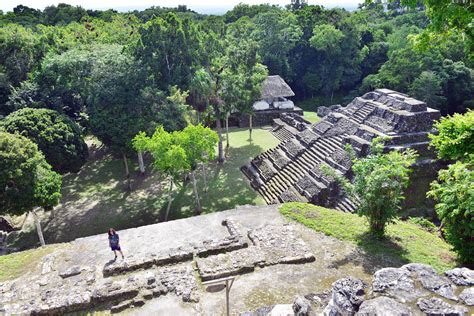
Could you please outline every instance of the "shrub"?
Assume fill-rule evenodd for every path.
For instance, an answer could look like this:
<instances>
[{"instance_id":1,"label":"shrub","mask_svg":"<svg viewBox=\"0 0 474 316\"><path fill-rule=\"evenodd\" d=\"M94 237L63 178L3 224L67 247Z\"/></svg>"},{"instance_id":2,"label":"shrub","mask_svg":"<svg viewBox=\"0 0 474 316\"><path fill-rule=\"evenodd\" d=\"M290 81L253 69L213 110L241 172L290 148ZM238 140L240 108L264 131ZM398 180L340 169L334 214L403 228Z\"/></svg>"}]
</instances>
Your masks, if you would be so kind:
<instances>
[{"instance_id":1,"label":"shrub","mask_svg":"<svg viewBox=\"0 0 474 316\"><path fill-rule=\"evenodd\" d=\"M417 156L416 152L410 149L403 152L393 151L383 154L383 139L377 138L373 140L371 147L371 154L365 158L355 159L352 168L354 176L352 183L342 176L339 176L328 168L324 168L323 172L328 173L336 178L342 185L345 191L358 202L357 215L364 216L369 220L370 232L377 237L383 237L386 224L392 222L396 217L401 207L401 203L404 198L403 191L409 184L409 175L411 171L409 167L415 162ZM349 148L346 149L352 157L353 154Z\"/></svg>"},{"instance_id":2,"label":"shrub","mask_svg":"<svg viewBox=\"0 0 474 316\"><path fill-rule=\"evenodd\" d=\"M448 116L443 118L433 126L439 131L437 135L430 134L431 143L430 145L435 148L440 159L459 160L469 159L469 155L474 154L474 111L471 110L462 115L460 114L455 114L452 116Z\"/></svg>"},{"instance_id":3,"label":"shrub","mask_svg":"<svg viewBox=\"0 0 474 316\"><path fill-rule=\"evenodd\" d=\"M427 195L434 198L437 203L435 207L438 216L442 222L446 235L447 241L452 244L461 261L467 263L474 263L474 181L473 164L472 161L467 163L457 162L449 166L447 170L440 170L438 180L431 183L431 189Z\"/></svg>"}]
</instances>

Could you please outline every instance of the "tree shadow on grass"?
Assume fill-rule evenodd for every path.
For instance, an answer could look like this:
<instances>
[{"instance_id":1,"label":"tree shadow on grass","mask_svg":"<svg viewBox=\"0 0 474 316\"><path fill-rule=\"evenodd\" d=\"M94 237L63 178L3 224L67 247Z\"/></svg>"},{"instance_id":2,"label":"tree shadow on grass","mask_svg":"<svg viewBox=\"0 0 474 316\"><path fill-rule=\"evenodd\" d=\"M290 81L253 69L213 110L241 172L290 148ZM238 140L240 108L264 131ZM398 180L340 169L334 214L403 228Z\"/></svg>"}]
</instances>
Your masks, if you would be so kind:
<instances>
[{"instance_id":1,"label":"tree shadow on grass","mask_svg":"<svg viewBox=\"0 0 474 316\"><path fill-rule=\"evenodd\" d=\"M407 251L402 247L392 238L387 237L379 238L374 237L370 232L366 232L357 236L357 248L352 252L343 258L332 263L329 267L332 268L336 268L350 263L364 267L363 268L364 272L371 274L383 267L398 267L410 262L407 258Z\"/></svg>"},{"instance_id":2,"label":"tree shadow on grass","mask_svg":"<svg viewBox=\"0 0 474 316\"><path fill-rule=\"evenodd\" d=\"M197 184L203 210L203 213L211 213L234 208L239 205L254 204L259 197L258 193L253 190L250 185L248 180L241 171L240 168L252 158L259 154L263 151L262 147L254 144L250 144L236 148L229 148L228 153L228 158L222 165L216 162L210 163L207 167L206 177L208 190L204 191L204 180L201 168L197 169ZM174 197L170 214L170 219L175 219L189 217L194 215L194 208L195 202L191 183L186 183Z\"/></svg>"},{"instance_id":3,"label":"tree shadow on grass","mask_svg":"<svg viewBox=\"0 0 474 316\"><path fill-rule=\"evenodd\" d=\"M66 242L82 237L105 233L110 226L118 230L156 223L163 220L167 202L167 183L163 186L163 179L156 173L152 171L150 160L148 158L146 176L139 176L134 158L130 161L133 191L129 193L125 189L124 167L121 157L114 155L106 147L100 146L91 150L89 160L79 173L64 175L61 203L53 212L42 217L42 225L47 243ZM246 143L228 149L228 158L224 164L210 163L207 168L208 191L204 192L204 183L201 169L197 170L198 188L204 213L210 213L234 208L238 205L265 203L251 187L247 179L239 168L265 150L255 142ZM187 183L173 193L173 200L169 220L193 216L195 203L191 184ZM11 239L12 246L24 249L37 245L38 239L35 229L31 228L18 234Z\"/></svg>"}]
</instances>

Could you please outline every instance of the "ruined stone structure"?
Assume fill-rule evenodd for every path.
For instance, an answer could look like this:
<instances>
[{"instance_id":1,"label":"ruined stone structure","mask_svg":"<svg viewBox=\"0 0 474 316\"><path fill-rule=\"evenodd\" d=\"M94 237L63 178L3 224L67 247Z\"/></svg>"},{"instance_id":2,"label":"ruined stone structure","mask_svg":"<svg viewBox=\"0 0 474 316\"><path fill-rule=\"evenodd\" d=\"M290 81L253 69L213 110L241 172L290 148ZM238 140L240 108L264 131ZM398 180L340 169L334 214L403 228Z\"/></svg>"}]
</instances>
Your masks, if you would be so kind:
<instances>
[{"instance_id":1,"label":"ruined stone structure","mask_svg":"<svg viewBox=\"0 0 474 316\"><path fill-rule=\"evenodd\" d=\"M92 259L85 264L76 256L88 255L77 250L84 249L81 240L75 241L75 249L67 249L44 256L38 272L32 276L25 276L13 281L0 283L0 314L13 315L25 314L42 315L52 315L91 310L119 312L129 308L143 306L146 301L171 293L178 296L186 303L199 303L199 281L205 281L252 272L256 269L283 264L301 264L315 261L315 258L304 241L293 231L292 226L285 224L262 225L243 231L239 223L227 217L221 222L229 234L221 238L215 238L182 243L176 248L151 249L145 253L135 252L122 261L110 261L101 267L96 260ZM160 229L153 225L142 230Z\"/></svg>"},{"instance_id":2,"label":"ruined stone structure","mask_svg":"<svg viewBox=\"0 0 474 316\"><path fill-rule=\"evenodd\" d=\"M288 140L293 137L300 132L305 130L310 127L311 123L303 118L300 114L294 113L282 113L279 118L273 120L273 127L271 131L274 136L283 142Z\"/></svg>"},{"instance_id":3,"label":"ruined stone structure","mask_svg":"<svg viewBox=\"0 0 474 316\"><path fill-rule=\"evenodd\" d=\"M231 315L269 315L265 312L275 311L275 315L320 315L326 310L328 315L377 315L386 310L392 315L415 315L432 314L467 315L474 313L474 271L464 268L457 268L438 274L430 266L392 262L377 263L353 245L314 231L281 215L276 205L263 206L244 206L231 210L119 231L121 246L125 254L125 260L113 261L106 233L78 239L70 243L51 245L49 253L38 259L37 264L29 264L28 271L17 278L0 282L0 315L81 315L87 312L109 313L128 312L132 315L225 315L225 290L203 285L202 281L218 279L229 276L236 276L231 292ZM298 298L292 306L295 296L312 293Z\"/></svg>"},{"instance_id":4,"label":"ruined stone structure","mask_svg":"<svg viewBox=\"0 0 474 316\"><path fill-rule=\"evenodd\" d=\"M344 195L336 181L321 170L321 165L327 165L343 176L351 177L352 160L344 148L350 144L358 157L368 155L371 141L376 137L386 138L385 150L402 150L406 148L414 148L420 155L419 168L423 169L433 162L428 151L428 135L432 130L433 121L440 117L439 111L427 107L425 103L398 92L386 89L379 89L356 98L345 107L336 107L319 122L304 129L292 137L281 137L284 141L274 148L262 153L241 169L250 180L251 186L262 195L268 204L293 201L310 202L314 204L351 212L355 210L355 204Z\"/></svg>"},{"instance_id":5,"label":"ruined stone structure","mask_svg":"<svg viewBox=\"0 0 474 316\"><path fill-rule=\"evenodd\" d=\"M264 306L257 310L239 314L243 316L273 315L273 311L285 311L284 315L337 315L454 315L472 315L472 308L474 301L474 271L464 268L457 268L445 272L444 276L438 274L431 266L415 263L411 263L398 268L384 268L374 273L371 286L362 280L348 276L338 280L333 283L331 290L323 293L298 296L292 304L285 304L270 306Z\"/></svg>"}]
</instances>

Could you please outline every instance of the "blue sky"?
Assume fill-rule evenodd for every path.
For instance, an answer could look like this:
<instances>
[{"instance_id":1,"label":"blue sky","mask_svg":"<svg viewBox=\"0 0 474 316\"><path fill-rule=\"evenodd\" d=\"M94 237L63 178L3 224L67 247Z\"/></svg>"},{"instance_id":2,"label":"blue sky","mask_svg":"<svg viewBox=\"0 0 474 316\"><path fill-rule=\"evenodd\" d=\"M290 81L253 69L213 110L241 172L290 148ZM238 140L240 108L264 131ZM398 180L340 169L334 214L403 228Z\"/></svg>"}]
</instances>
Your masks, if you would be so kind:
<instances>
[{"instance_id":1,"label":"blue sky","mask_svg":"<svg viewBox=\"0 0 474 316\"><path fill-rule=\"evenodd\" d=\"M253 0L227 0L223 1L207 0L121 0L62 0L58 1L52 0L0 0L0 10L6 11L10 11L16 6L20 4L39 9L43 9L45 6L61 3L67 3L73 5L79 5L87 9L104 9L113 8L121 11L125 11L133 9L143 9L153 5L158 6L174 7L180 4L185 4L190 8L200 12L213 13L219 13L224 12L230 8L241 2L250 4L267 3L283 5L290 3L290 0L269 0L265 1ZM347 9L352 9L356 8L358 3L364 0L309 0L309 4L319 4L329 8L334 7L343 7Z\"/></svg>"}]
</instances>

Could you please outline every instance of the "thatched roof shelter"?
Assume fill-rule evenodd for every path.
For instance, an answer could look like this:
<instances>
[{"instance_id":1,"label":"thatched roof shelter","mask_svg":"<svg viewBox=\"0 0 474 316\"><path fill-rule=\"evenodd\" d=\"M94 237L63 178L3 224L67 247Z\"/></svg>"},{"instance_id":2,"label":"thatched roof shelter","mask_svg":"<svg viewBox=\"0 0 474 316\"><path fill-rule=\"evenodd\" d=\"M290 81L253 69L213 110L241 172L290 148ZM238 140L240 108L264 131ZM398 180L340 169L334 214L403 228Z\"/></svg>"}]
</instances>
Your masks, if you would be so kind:
<instances>
[{"instance_id":1,"label":"thatched roof shelter","mask_svg":"<svg viewBox=\"0 0 474 316\"><path fill-rule=\"evenodd\" d=\"M274 75L272 76L268 76L265 80L262 85L262 99L270 99L284 97L290 97L295 95L295 94L286 82L278 75Z\"/></svg>"}]
</instances>

